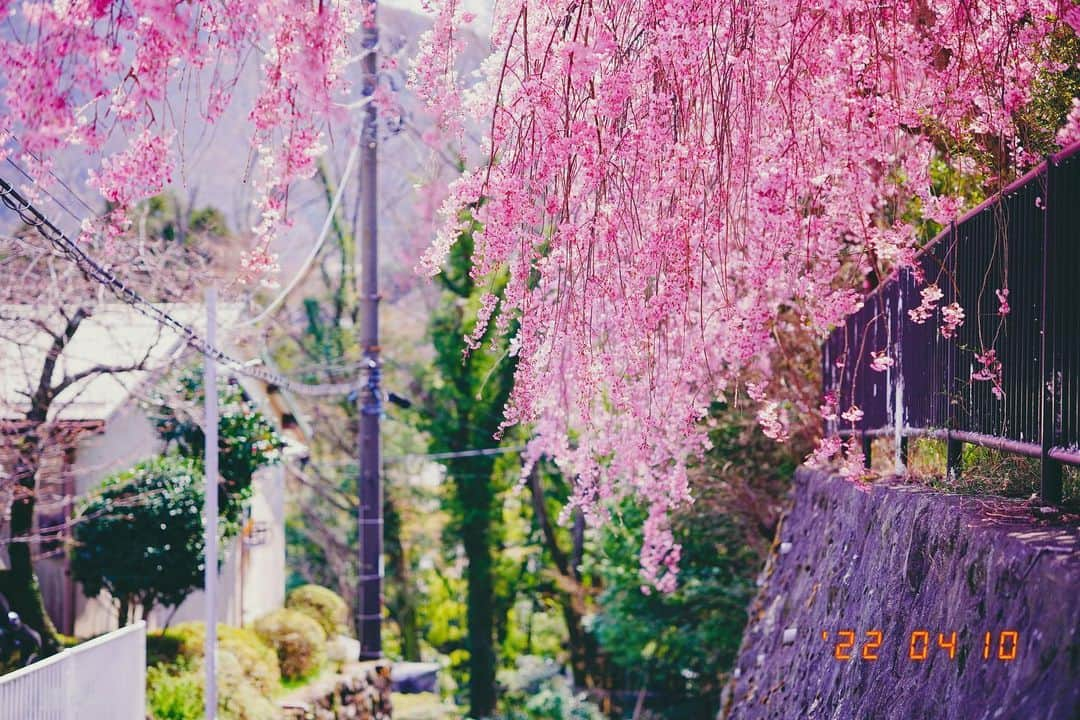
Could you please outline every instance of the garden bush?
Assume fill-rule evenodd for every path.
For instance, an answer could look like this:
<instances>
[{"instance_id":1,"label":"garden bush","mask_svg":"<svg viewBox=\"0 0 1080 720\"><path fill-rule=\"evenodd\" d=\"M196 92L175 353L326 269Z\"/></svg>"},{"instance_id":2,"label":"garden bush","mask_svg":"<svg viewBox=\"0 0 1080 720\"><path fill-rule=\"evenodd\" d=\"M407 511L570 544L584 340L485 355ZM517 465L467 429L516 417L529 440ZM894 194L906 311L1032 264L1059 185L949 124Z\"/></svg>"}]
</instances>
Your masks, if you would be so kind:
<instances>
[{"instance_id":1,"label":"garden bush","mask_svg":"<svg viewBox=\"0 0 1080 720\"><path fill-rule=\"evenodd\" d=\"M165 455L142 461L126 471L109 476L98 489L83 501L80 508L81 521L74 525L75 544L71 556L72 577L81 584L84 594L92 599L105 589L120 602L119 621L122 626L129 621L130 610L137 607L147 614L156 606L177 606L203 583L203 479L201 467L192 460L173 455Z\"/></svg>"},{"instance_id":2,"label":"garden bush","mask_svg":"<svg viewBox=\"0 0 1080 720\"><path fill-rule=\"evenodd\" d=\"M182 657L174 664L159 663L147 670L147 699L149 711L154 720L202 720L205 691L205 668L201 660L193 663ZM266 720L277 717L278 712L272 697L262 692L248 676L241 660L232 651L219 647L217 658L218 720Z\"/></svg>"},{"instance_id":3,"label":"garden bush","mask_svg":"<svg viewBox=\"0 0 1080 720\"><path fill-rule=\"evenodd\" d=\"M218 704L219 720L268 720L279 717L279 711L270 694L262 692L258 686L250 680L243 660L236 654L219 646L217 661ZM200 663L200 672L205 673ZM279 684L274 690L281 689Z\"/></svg>"},{"instance_id":4,"label":"garden bush","mask_svg":"<svg viewBox=\"0 0 1080 720\"><path fill-rule=\"evenodd\" d=\"M317 621L323 629L329 639L339 635L347 632L348 606L342 597L328 588L313 584L308 584L297 588L290 593L286 602L287 608L301 612Z\"/></svg>"},{"instance_id":5,"label":"garden bush","mask_svg":"<svg viewBox=\"0 0 1080 720\"><path fill-rule=\"evenodd\" d=\"M150 715L156 720L200 720L203 715L204 698L202 677L199 673L173 665L159 663L148 668L146 677L147 689L147 703Z\"/></svg>"},{"instance_id":6,"label":"garden bush","mask_svg":"<svg viewBox=\"0 0 1080 720\"><path fill-rule=\"evenodd\" d=\"M218 624L218 653L227 652L234 658L243 677L263 695L270 697L279 689L281 673L275 651L261 640L257 634L251 630ZM185 660L192 664L203 657L205 638L205 624L201 622L185 622L165 631L148 635L147 649L149 661L167 662Z\"/></svg>"},{"instance_id":7,"label":"garden bush","mask_svg":"<svg viewBox=\"0 0 1080 720\"><path fill-rule=\"evenodd\" d=\"M300 679L314 674L322 665L326 658L327 638L322 626L309 616L299 611L283 608L269 613L258 619L253 628L260 638L276 651L282 676L290 680Z\"/></svg>"}]
</instances>

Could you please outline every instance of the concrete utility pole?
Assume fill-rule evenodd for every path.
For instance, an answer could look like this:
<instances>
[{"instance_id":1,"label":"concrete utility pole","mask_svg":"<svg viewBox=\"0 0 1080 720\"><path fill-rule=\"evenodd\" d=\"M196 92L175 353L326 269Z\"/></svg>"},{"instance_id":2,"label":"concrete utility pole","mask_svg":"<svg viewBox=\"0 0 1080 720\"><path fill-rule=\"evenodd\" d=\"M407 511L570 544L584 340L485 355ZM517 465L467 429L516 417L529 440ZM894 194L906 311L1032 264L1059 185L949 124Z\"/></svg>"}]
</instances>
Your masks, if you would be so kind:
<instances>
[{"instance_id":1,"label":"concrete utility pole","mask_svg":"<svg viewBox=\"0 0 1080 720\"><path fill-rule=\"evenodd\" d=\"M216 646L218 547L218 413L216 358L208 354L204 356L204 376L203 381L205 420L204 434L205 438L204 458L205 488L204 500L205 516L204 556L205 644L204 648L205 680L204 698L206 720L213 720L217 717ZM206 341L212 348L216 341L216 313L217 291L215 286L205 290L206 320Z\"/></svg>"},{"instance_id":2,"label":"concrete utility pole","mask_svg":"<svg viewBox=\"0 0 1080 720\"><path fill-rule=\"evenodd\" d=\"M367 20L363 28L362 92L369 101L362 107L361 144L359 175L361 293L360 336L367 374L367 384L360 396L359 433L359 527L360 561L356 627L360 636L360 660L371 660L381 658L382 577L383 530L380 443L380 422L382 410L380 349L378 335L377 234L376 197L377 165L377 117L373 97L377 81L377 58L378 30L376 22L376 0L363 0Z\"/></svg>"}]
</instances>

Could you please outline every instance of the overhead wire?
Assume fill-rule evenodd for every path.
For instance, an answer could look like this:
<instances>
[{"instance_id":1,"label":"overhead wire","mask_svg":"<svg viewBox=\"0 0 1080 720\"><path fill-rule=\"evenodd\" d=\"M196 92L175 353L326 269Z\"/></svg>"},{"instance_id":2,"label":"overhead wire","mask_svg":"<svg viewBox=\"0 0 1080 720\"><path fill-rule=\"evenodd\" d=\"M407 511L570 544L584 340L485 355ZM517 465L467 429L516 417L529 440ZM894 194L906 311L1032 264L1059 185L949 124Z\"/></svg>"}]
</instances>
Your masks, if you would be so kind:
<instances>
[{"instance_id":1,"label":"overhead wire","mask_svg":"<svg viewBox=\"0 0 1080 720\"><path fill-rule=\"evenodd\" d=\"M296 382L278 373L243 362L210 343L192 326L178 319L128 286L114 273L103 266L72 240L21 194L5 178L0 178L0 199L4 206L16 213L22 221L72 261L90 278L112 293L118 299L159 324L177 332L183 342L196 351L215 360L235 373L271 384L301 395L316 397L347 394L364 386L364 382L358 380L344 383L308 384Z\"/></svg>"},{"instance_id":2,"label":"overhead wire","mask_svg":"<svg viewBox=\"0 0 1080 720\"><path fill-rule=\"evenodd\" d=\"M236 323L235 327L250 327L258 324L270 315L291 293L305 276L318 255L325 242L333 222L334 216L342 198L357 159L362 137L359 133L357 139L354 144L346 163L344 171L319 234L309 253L292 279L273 300L258 315L251 319Z\"/></svg>"}]
</instances>

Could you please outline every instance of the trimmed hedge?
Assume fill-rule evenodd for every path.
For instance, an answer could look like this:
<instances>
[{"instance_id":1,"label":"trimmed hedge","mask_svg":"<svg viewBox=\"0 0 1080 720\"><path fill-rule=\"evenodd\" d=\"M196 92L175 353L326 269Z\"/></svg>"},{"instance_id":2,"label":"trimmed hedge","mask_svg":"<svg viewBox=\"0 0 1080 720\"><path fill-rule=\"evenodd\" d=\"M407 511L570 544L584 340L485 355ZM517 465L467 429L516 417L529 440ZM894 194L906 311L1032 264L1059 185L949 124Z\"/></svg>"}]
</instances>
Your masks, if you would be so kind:
<instances>
[{"instance_id":1,"label":"trimmed hedge","mask_svg":"<svg viewBox=\"0 0 1080 720\"><path fill-rule=\"evenodd\" d=\"M255 633L276 651L282 676L290 680L299 679L313 674L325 663L327 641L326 634L321 625L315 620L300 611L283 608L269 613L258 619L254 625Z\"/></svg>"},{"instance_id":2,"label":"trimmed hedge","mask_svg":"<svg viewBox=\"0 0 1080 720\"><path fill-rule=\"evenodd\" d=\"M307 615L318 622L329 639L347 632L348 606L342 597L328 588L313 584L307 584L294 589L289 595L286 602L286 607L303 613Z\"/></svg>"}]
</instances>

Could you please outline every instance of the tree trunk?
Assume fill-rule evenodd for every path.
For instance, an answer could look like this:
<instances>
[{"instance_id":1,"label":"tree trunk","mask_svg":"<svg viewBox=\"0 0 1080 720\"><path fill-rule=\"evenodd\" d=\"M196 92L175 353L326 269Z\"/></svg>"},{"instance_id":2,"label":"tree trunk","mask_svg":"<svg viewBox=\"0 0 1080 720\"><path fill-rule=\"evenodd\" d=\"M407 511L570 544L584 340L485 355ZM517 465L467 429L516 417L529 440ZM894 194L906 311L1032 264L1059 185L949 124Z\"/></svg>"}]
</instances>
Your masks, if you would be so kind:
<instances>
[{"instance_id":1,"label":"tree trunk","mask_svg":"<svg viewBox=\"0 0 1080 720\"><path fill-rule=\"evenodd\" d=\"M58 651L61 645L57 631L46 611L40 587L33 569L31 543L25 539L32 535L34 527L37 477L42 453L42 432L47 420L50 406L57 393L57 388L53 386L53 375L59 357L89 312L80 306L70 317L60 311L68 321L62 333L53 335L53 341L45 357L20 436L15 439L15 465L13 475L17 495L12 504L10 526L12 540L8 546L10 569L0 574L0 590L7 598L12 610L18 613L22 622L39 634L42 643L41 656L48 656ZM46 431L44 442L54 441Z\"/></svg>"},{"instance_id":2,"label":"tree trunk","mask_svg":"<svg viewBox=\"0 0 1080 720\"><path fill-rule=\"evenodd\" d=\"M35 460L39 455L36 449L38 437L35 429L29 431L20 439L14 472L16 480L16 498L12 505L10 513L10 528L12 541L8 544L9 569L0 573L0 590L7 599L12 610L18 614L22 622L39 634L42 642L41 656L52 655L60 649L61 643L56 629L47 613L39 584L33 569L31 542L17 539L30 537L33 533L35 510L37 465Z\"/></svg>"},{"instance_id":3,"label":"tree trunk","mask_svg":"<svg viewBox=\"0 0 1080 720\"><path fill-rule=\"evenodd\" d=\"M401 531L401 520L389 491L384 498L384 515L385 551L393 571L390 581L397 583L397 591L394 597L395 602L394 613L398 621L401 635L402 660L416 662L421 661L420 650L420 632L416 599L418 593L412 582L408 558Z\"/></svg>"},{"instance_id":4,"label":"tree trunk","mask_svg":"<svg viewBox=\"0 0 1080 720\"><path fill-rule=\"evenodd\" d=\"M574 683L578 688L609 689L611 684L607 674L607 664L594 635L586 630L583 615L586 611L586 594L580 573L584 550L584 517L580 510L574 511L571 535L571 547L568 554L560 545L547 508L542 473L535 468L527 480L531 495L534 519L541 531L544 543L553 559L556 570L564 579L558 584L564 619L567 625L571 667Z\"/></svg>"},{"instance_id":5,"label":"tree trunk","mask_svg":"<svg viewBox=\"0 0 1080 720\"><path fill-rule=\"evenodd\" d=\"M493 567L490 545L491 518L493 494L491 484L492 463L488 462L462 463L464 472L455 478L458 485L463 512L462 537L468 563L467 574L467 621L470 658L470 717L476 719L492 717L495 707L494 596Z\"/></svg>"}]
</instances>

